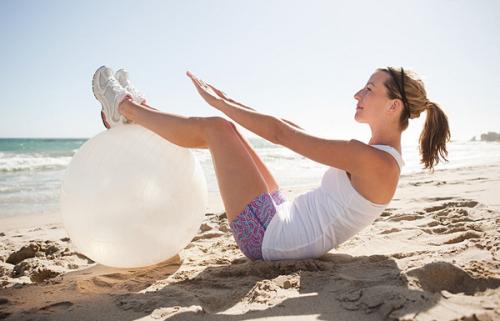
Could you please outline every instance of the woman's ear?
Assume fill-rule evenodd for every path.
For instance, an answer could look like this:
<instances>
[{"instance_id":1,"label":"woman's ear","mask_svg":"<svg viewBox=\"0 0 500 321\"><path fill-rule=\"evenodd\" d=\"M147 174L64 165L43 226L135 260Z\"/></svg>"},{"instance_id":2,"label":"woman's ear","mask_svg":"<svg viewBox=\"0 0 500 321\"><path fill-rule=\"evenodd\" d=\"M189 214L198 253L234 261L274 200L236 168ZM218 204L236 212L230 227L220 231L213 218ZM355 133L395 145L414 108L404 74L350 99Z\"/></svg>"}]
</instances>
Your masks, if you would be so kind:
<instances>
[{"instance_id":1,"label":"woman's ear","mask_svg":"<svg viewBox=\"0 0 500 321\"><path fill-rule=\"evenodd\" d=\"M390 107L390 111L395 112L400 108L404 107L402 106L402 102L398 99L394 99L392 102L391 106Z\"/></svg>"},{"instance_id":2,"label":"woman's ear","mask_svg":"<svg viewBox=\"0 0 500 321\"><path fill-rule=\"evenodd\" d=\"M393 117L397 117L399 109L403 107L402 104L401 100L397 99L392 99L389 104L387 109L387 113Z\"/></svg>"},{"instance_id":3,"label":"woman's ear","mask_svg":"<svg viewBox=\"0 0 500 321\"><path fill-rule=\"evenodd\" d=\"M388 102L388 110L389 112L393 112L397 110L397 105L396 107L397 101L398 100L394 99Z\"/></svg>"}]
</instances>

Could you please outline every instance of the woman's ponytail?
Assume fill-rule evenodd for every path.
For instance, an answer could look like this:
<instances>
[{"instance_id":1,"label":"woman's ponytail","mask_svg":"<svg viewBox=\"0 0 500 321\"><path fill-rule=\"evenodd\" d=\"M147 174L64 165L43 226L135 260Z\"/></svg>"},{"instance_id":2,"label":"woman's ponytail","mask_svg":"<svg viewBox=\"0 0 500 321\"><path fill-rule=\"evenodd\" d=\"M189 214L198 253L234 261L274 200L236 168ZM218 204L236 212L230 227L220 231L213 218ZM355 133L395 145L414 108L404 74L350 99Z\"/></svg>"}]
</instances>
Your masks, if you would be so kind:
<instances>
[{"instance_id":1,"label":"woman's ponytail","mask_svg":"<svg viewBox=\"0 0 500 321\"><path fill-rule=\"evenodd\" d=\"M433 170L434 166L439 163L440 159L447 161L447 157L448 153L446 148L446 144L450 139L450 131L447 117L440 107L435 103L428 101L426 103L426 117L425 124L420 136L419 141L421 158L421 162L424 166L425 169Z\"/></svg>"}]
</instances>

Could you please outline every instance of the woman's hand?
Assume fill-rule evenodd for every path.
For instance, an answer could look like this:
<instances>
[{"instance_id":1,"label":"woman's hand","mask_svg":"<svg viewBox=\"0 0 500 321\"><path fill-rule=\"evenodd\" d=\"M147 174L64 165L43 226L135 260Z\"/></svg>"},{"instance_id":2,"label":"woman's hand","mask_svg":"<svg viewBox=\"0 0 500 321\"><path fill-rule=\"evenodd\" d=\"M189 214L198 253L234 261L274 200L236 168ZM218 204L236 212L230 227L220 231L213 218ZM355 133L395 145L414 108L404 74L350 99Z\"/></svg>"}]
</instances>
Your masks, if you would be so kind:
<instances>
[{"instance_id":1,"label":"woman's hand","mask_svg":"<svg viewBox=\"0 0 500 321\"><path fill-rule=\"evenodd\" d=\"M235 109L231 107L239 107L256 112L256 110L241 103L234 100L226 95L225 93L209 84L206 83L201 80L188 71L187 73L188 77L190 77L201 96L212 106L219 110L228 115L227 108ZM283 121L295 128L302 130L305 130L298 125L292 122L282 118L279 118Z\"/></svg>"},{"instance_id":2,"label":"woman's hand","mask_svg":"<svg viewBox=\"0 0 500 321\"><path fill-rule=\"evenodd\" d=\"M188 77L190 77L201 96L212 106L219 109L221 103L231 103L247 109L254 110L254 109L246 106L236 101L229 97L222 91L194 76L191 72L187 72Z\"/></svg>"},{"instance_id":3,"label":"woman's hand","mask_svg":"<svg viewBox=\"0 0 500 321\"><path fill-rule=\"evenodd\" d=\"M200 79L195 76L190 72L188 70L187 75L192 81L201 97L210 105L218 109L227 101L231 101L223 92L208 84L207 84Z\"/></svg>"}]
</instances>

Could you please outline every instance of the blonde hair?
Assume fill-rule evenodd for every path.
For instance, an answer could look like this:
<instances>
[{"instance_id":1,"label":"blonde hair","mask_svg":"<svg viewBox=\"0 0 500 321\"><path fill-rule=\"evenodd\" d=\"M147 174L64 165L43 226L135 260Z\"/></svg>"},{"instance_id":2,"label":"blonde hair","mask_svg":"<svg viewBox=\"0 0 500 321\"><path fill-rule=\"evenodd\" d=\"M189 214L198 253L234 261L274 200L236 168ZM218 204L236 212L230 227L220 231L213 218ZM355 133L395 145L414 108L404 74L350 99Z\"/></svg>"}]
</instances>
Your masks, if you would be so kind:
<instances>
[{"instance_id":1,"label":"blonde hair","mask_svg":"<svg viewBox=\"0 0 500 321\"><path fill-rule=\"evenodd\" d=\"M423 82L414 71L398 68L386 67L377 70L386 72L391 76L384 84L387 89L389 98L402 100L404 107L400 117L400 125L402 132L409 126L409 119L418 118L422 112L426 110L426 118L424 127L420 135L419 142L419 149L421 157L421 164L423 164L425 169L433 170L434 166L439 163L440 159L447 161L447 154L446 143L450 141L450 131L447 117L441 108L438 104L429 100Z\"/></svg>"}]
</instances>

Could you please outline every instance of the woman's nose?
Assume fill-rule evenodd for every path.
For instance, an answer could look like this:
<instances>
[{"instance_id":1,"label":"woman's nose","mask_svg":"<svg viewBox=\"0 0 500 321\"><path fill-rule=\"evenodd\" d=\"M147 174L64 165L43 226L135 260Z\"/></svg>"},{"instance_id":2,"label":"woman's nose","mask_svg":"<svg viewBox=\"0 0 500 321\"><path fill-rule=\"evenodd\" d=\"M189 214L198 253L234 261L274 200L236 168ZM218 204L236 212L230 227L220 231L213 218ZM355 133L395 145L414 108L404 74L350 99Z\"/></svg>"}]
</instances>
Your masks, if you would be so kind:
<instances>
[{"instance_id":1,"label":"woman's nose","mask_svg":"<svg viewBox=\"0 0 500 321\"><path fill-rule=\"evenodd\" d=\"M357 100L358 100L361 98L359 97L360 95L361 90L360 90L354 94L354 98Z\"/></svg>"}]
</instances>

